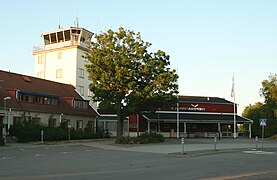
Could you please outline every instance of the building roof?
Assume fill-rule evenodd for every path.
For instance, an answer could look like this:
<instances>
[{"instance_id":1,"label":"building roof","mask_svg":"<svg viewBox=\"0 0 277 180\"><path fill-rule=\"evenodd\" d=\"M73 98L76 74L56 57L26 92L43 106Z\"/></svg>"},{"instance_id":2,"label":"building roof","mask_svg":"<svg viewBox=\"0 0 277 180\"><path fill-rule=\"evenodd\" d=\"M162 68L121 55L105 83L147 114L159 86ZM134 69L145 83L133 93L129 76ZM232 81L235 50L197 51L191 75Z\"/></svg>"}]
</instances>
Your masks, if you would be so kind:
<instances>
[{"instance_id":1,"label":"building roof","mask_svg":"<svg viewBox=\"0 0 277 180\"><path fill-rule=\"evenodd\" d=\"M88 109L79 109L75 108L67 102L69 98L70 99L85 101L75 90L74 86L68 84L64 84L60 83L24 75L4 71L0 70L0 107L3 108L4 106L4 98L9 96L12 97L11 100L6 100L7 108L11 108L15 110L22 111L36 112L57 113L62 113L66 115L94 116L98 115L90 105ZM18 90L22 92L44 96L58 98L58 105L52 105L31 103L23 101L18 100L9 93L10 90Z\"/></svg>"},{"instance_id":2,"label":"building roof","mask_svg":"<svg viewBox=\"0 0 277 180\"><path fill-rule=\"evenodd\" d=\"M180 122L197 123L224 123L228 124L233 123L234 119L234 115L230 113L209 113L183 112L179 112L179 118ZM147 119L148 120L155 122L160 121L171 123L176 123L177 117L177 112L175 111L170 111L172 112L166 111L168 112L146 112L142 113L143 117ZM239 123L253 123L253 121L247 118L236 115L236 122Z\"/></svg>"},{"instance_id":3,"label":"building roof","mask_svg":"<svg viewBox=\"0 0 277 180\"><path fill-rule=\"evenodd\" d=\"M228 101L223 98L215 97L211 97L195 96L178 96L178 98L179 102L183 102L200 103L209 103L213 104L211 103L224 104L233 104L233 102Z\"/></svg>"}]
</instances>

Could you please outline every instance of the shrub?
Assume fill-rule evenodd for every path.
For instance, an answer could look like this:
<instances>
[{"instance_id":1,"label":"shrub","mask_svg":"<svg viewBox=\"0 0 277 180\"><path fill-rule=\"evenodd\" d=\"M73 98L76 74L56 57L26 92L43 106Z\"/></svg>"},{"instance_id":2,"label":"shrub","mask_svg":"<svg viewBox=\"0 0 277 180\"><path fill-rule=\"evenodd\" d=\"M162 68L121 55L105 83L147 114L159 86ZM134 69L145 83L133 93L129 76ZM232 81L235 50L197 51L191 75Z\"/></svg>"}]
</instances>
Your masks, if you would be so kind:
<instances>
[{"instance_id":1,"label":"shrub","mask_svg":"<svg viewBox=\"0 0 277 180\"><path fill-rule=\"evenodd\" d=\"M24 124L16 124L12 127L10 129L10 133L12 136L16 136L18 138L18 142L23 142L40 141L41 139L41 130L45 131L44 132L43 135L44 141L51 141L68 140L68 129L60 127L58 128L48 127L39 125L31 124L30 123L26 124L22 123ZM102 137L97 134L93 132L85 131L75 131L74 129L70 129L70 138L71 140L84 139L90 139Z\"/></svg>"},{"instance_id":2,"label":"shrub","mask_svg":"<svg viewBox=\"0 0 277 180\"><path fill-rule=\"evenodd\" d=\"M163 135L154 133L144 133L139 136L137 137L119 137L116 139L116 143L119 144L140 144L155 143L164 142L164 138Z\"/></svg>"},{"instance_id":3,"label":"shrub","mask_svg":"<svg viewBox=\"0 0 277 180\"><path fill-rule=\"evenodd\" d=\"M5 144L5 139L4 138L0 138L0 146L4 146Z\"/></svg>"}]
</instances>

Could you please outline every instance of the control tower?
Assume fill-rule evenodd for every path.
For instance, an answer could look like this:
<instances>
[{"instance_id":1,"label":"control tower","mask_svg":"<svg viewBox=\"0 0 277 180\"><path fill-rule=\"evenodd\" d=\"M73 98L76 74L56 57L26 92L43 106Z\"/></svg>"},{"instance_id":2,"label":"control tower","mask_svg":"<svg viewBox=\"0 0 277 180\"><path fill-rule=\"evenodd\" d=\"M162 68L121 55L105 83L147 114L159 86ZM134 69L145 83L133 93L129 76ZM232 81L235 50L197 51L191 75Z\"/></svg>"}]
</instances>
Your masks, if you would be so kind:
<instances>
[{"instance_id":1,"label":"control tower","mask_svg":"<svg viewBox=\"0 0 277 180\"><path fill-rule=\"evenodd\" d=\"M80 94L87 100L91 100L92 93L89 89L90 80L88 78L88 74L85 68L85 64L89 61L82 56L89 51L89 47L93 33L85 29L78 26L78 20L76 27L60 28L59 29L47 32L43 32L41 35L44 44L40 47L33 47L33 54L35 57L35 72L34 76L40 78L63 83L73 85ZM96 103L91 103L92 107L96 108Z\"/></svg>"}]
</instances>

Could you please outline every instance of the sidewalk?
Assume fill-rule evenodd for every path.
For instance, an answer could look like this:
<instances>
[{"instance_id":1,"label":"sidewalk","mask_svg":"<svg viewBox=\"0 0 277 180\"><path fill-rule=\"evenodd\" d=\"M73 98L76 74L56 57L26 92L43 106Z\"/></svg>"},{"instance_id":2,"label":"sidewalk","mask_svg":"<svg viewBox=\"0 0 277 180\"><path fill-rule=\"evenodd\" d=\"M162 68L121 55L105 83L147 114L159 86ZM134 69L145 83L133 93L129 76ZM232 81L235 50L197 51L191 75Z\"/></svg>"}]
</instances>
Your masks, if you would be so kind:
<instances>
[{"instance_id":1,"label":"sidewalk","mask_svg":"<svg viewBox=\"0 0 277 180\"><path fill-rule=\"evenodd\" d=\"M225 139L217 140L216 147L216 152L215 149L214 139L210 138L204 139L185 139L184 148L185 153L190 154L201 154L209 152L211 153L218 152L216 153L225 152L231 152L240 150L245 149L256 149L256 144L255 139ZM182 152L183 145L181 143L181 139L166 139L165 143L153 144L141 144L129 145L115 144L114 141L103 141L88 143L82 143L82 145L109 150L131 151L136 152L160 153L165 154L176 154ZM268 140L264 140L263 149L273 148L277 148L277 141ZM262 146L260 141L258 144L258 149L260 150Z\"/></svg>"},{"instance_id":2,"label":"sidewalk","mask_svg":"<svg viewBox=\"0 0 277 180\"><path fill-rule=\"evenodd\" d=\"M181 139L175 139L166 139L165 142L156 144L135 144L131 145L119 144L115 144L115 139L107 139L85 140L73 140L69 142L66 141L49 144L45 144L15 143L8 143L7 146L0 147L0 149L21 149L42 147L53 146L81 145L96 148L107 150L111 150L126 151L137 152L156 153L173 155L177 155L182 154L183 145L181 143ZM202 139L185 139L184 144L184 151L186 155L193 156L220 153L233 152L245 150L256 150L256 144L255 139L225 139L217 140L216 145L216 151L215 148L214 138L204 138ZM262 149L262 144L260 140L258 143L258 150L264 150L277 152L277 140L264 140Z\"/></svg>"}]
</instances>

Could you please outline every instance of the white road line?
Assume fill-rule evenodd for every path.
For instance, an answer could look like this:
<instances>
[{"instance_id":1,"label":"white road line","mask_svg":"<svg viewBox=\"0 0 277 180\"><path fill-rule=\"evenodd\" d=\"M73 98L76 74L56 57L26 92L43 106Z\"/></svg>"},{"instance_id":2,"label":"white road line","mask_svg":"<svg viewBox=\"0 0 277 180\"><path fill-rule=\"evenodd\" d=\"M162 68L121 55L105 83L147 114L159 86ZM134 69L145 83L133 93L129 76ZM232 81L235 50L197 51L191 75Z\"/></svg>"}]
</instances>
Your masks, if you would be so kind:
<instances>
[{"instance_id":1,"label":"white road line","mask_svg":"<svg viewBox=\"0 0 277 180\"><path fill-rule=\"evenodd\" d=\"M13 159L10 157L3 157L0 159L4 160L9 159Z\"/></svg>"},{"instance_id":2,"label":"white road line","mask_svg":"<svg viewBox=\"0 0 277 180\"><path fill-rule=\"evenodd\" d=\"M72 152L61 152L64 154L72 154Z\"/></svg>"},{"instance_id":3,"label":"white road line","mask_svg":"<svg viewBox=\"0 0 277 180\"><path fill-rule=\"evenodd\" d=\"M43 157L47 155L37 154L33 156L36 157Z\"/></svg>"},{"instance_id":4,"label":"white road line","mask_svg":"<svg viewBox=\"0 0 277 180\"><path fill-rule=\"evenodd\" d=\"M243 151L244 153L253 154L264 154L266 155L277 154L274 152L260 151Z\"/></svg>"}]
</instances>

